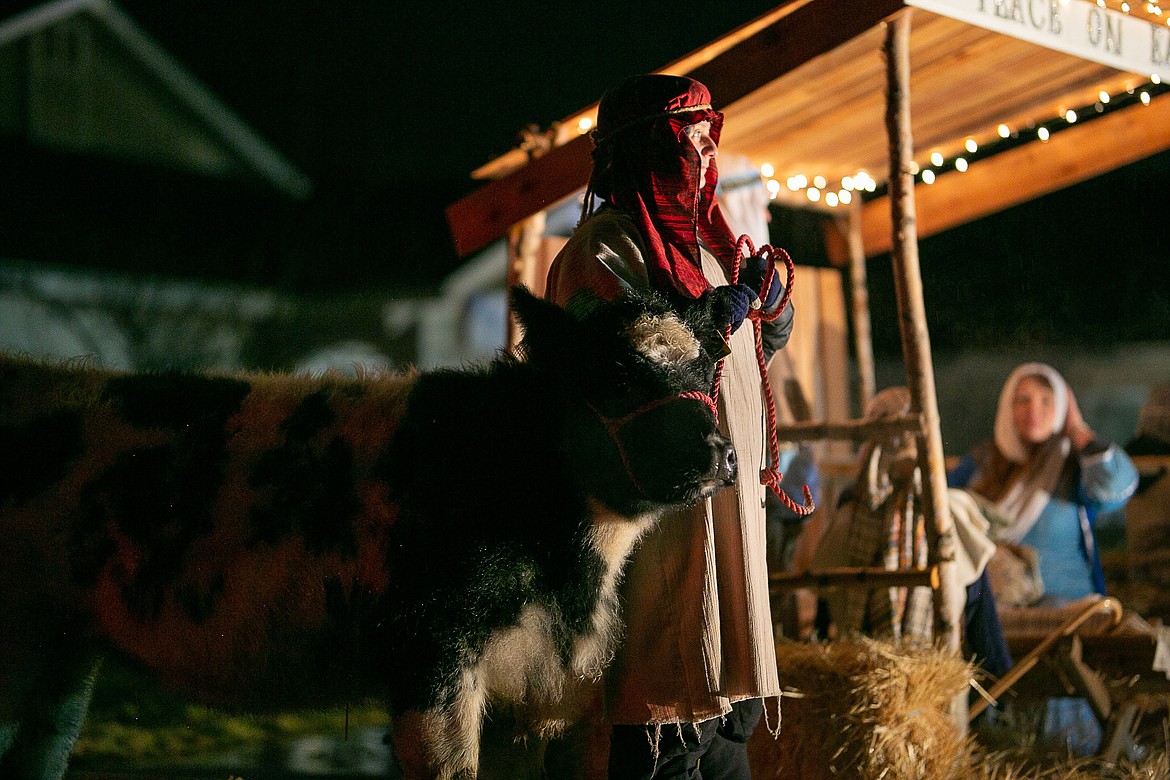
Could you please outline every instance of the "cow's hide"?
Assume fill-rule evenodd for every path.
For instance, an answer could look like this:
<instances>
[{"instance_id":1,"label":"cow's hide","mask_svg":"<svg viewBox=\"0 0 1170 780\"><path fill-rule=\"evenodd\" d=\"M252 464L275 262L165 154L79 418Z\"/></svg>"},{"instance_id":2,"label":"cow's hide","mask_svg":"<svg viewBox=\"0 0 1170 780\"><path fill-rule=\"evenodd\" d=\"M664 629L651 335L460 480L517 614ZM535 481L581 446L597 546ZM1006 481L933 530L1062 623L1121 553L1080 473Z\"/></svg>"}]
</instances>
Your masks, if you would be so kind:
<instances>
[{"instance_id":1,"label":"cow's hide","mask_svg":"<svg viewBox=\"0 0 1170 780\"><path fill-rule=\"evenodd\" d=\"M612 654L617 630L615 585L631 546L662 512L710 494L734 480L734 451L716 429L709 405L682 393L710 388L714 361L692 333L716 333L703 306L690 307L684 322L656 297L630 295L578 319L518 288L512 301L526 333L519 357L503 356L482 368L364 377L113 373L81 365L49 366L10 358L0 362L0 776L60 777L82 721L100 657L112 652L127 656L176 689L211 705L244 711L337 706L377 697L391 710L399 757L417 776L475 777L482 716L489 703L512 707L533 730L553 730L573 714L575 686L599 675Z\"/></svg>"}]
</instances>

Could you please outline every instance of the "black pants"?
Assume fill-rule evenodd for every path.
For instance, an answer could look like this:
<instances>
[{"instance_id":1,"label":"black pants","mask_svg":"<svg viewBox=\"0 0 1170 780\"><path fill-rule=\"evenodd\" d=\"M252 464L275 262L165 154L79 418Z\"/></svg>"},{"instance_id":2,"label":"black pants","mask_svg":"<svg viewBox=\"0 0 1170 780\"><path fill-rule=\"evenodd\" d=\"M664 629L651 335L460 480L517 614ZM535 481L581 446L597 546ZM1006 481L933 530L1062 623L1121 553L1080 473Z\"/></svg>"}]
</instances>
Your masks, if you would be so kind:
<instances>
[{"instance_id":1,"label":"black pants","mask_svg":"<svg viewBox=\"0 0 1170 780\"><path fill-rule=\"evenodd\" d=\"M609 761L609 780L673 780L680 777L689 780L751 780L746 743L763 713L762 699L750 699L734 703L727 716L695 724L664 724L660 726L614 726L611 733Z\"/></svg>"}]
</instances>

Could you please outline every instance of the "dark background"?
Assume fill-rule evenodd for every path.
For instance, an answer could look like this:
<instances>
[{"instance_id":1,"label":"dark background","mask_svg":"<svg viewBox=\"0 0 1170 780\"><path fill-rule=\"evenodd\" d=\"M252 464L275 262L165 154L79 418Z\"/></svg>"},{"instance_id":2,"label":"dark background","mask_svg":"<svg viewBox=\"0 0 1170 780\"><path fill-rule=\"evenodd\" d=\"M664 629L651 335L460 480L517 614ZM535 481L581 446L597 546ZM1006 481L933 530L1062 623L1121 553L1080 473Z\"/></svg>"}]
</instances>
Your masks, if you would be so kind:
<instances>
[{"instance_id":1,"label":"dark background","mask_svg":"<svg viewBox=\"0 0 1170 780\"><path fill-rule=\"evenodd\" d=\"M606 87L629 74L663 66L765 12L773 3L734 1L632 3L615 0L588 3L308 2L122 0L119 4L146 32L316 183L313 196L293 203L256 188L210 180L94 159L81 160L5 141L2 204L11 222L39 228L10 231L7 252L23 259L267 285L297 293L360 289L395 294L430 294L458 264L445 221L444 207L477 187L469 172L510 148L525 125L545 127L595 101ZM1166 234L1166 197L1170 183L1170 155L1160 156L922 242L921 259L932 340L938 348L1036 341L1099 343L1170 338L1170 246ZM876 350L898 351L897 323L881 302L894 300L888 256L870 261ZM776 239L794 248L798 262L820 262L819 247L805 220L779 218ZM128 218L140 227L132 241L106 228ZM54 221L66 201L80 207L85 217ZM43 186L44 170L57 171L68 186ZM4 0L2 17L37 3Z\"/></svg>"}]
</instances>

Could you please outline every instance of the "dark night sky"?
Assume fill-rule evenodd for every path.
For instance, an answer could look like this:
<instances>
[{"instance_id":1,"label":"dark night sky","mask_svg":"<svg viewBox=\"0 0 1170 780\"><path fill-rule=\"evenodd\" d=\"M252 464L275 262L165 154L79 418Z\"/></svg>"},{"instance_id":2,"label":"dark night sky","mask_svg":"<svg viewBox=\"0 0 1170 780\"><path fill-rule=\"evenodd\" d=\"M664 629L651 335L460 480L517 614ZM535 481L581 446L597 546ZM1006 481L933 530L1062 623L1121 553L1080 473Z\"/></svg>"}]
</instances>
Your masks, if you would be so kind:
<instances>
[{"instance_id":1,"label":"dark night sky","mask_svg":"<svg viewBox=\"0 0 1170 780\"><path fill-rule=\"evenodd\" d=\"M443 216L443 208L477 186L469 172L511 147L519 130L531 122L543 128L593 102L607 86L628 74L659 68L770 9L768 0L554 3L451 2L196 0L187 3L123 0L119 4L145 31L318 184L310 202L261 210L265 231L233 250L235 236L250 229L244 210L217 217L217 243L181 272L307 290L344 287L430 290L458 265ZM1091 338L1118 331L1117 301L1126 301L1125 338L1170 338L1170 250L1164 209L1170 185L1170 155L1164 155L922 242L922 263L932 330L942 342L1004 329L997 318L1038 320L1034 334ZM103 199L109 172L99 170L77 198ZM878 299L888 263L877 260L870 275ZM37 3L26 0L3 0L3 16ZM212 186L199 194L201 205L224 200ZM166 235L178 257L184 240Z\"/></svg>"},{"instance_id":2,"label":"dark night sky","mask_svg":"<svg viewBox=\"0 0 1170 780\"><path fill-rule=\"evenodd\" d=\"M338 177L379 187L415 179L464 179L471 170L509 148L517 132L530 121L545 126L589 104L611 82L628 73L660 67L770 9L768 0L707 2L631 3L618 0L584 3L424 2L341 2L229 0L163 3L152 0L121 0L121 7L296 163L316 177Z\"/></svg>"},{"instance_id":3,"label":"dark night sky","mask_svg":"<svg viewBox=\"0 0 1170 780\"><path fill-rule=\"evenodd\" d=\"M123 0L120 4L144 29L319 185L312 202L290 221L316 226L310 246L279 270L261 263L259 274L279 275L290 287L378 284L432 287L458 265L443 214L444 207L476 187L470 171L511 148L520 130L531 122L543 128L591 103L611 83L631 73L658 68L770 9L768 1L633 3L618 0L584 3L424 2L197 1L183 4L153 0Z\"/></svg>"}]
</instances>

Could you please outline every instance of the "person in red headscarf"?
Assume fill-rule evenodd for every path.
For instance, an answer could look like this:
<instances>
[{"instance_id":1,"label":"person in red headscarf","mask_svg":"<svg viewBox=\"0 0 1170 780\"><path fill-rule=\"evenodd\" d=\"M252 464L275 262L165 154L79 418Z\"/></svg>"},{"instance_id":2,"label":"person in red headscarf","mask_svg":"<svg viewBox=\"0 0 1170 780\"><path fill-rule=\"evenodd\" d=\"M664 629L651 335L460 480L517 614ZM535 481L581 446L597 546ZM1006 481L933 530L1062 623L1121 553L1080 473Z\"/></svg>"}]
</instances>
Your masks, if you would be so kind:
<instances>
[{"instance_id":1,"label":"person in red headscarf","mask_svg":"<svg viewBox=\"0 0 1170 780\"><path fill-rule=\"evenodd\" d=\"M685 511L666 517L641 543L629 562L622 586L624 639L604 683L604 712L610 724L609 771L610 778L750 777L745 744L760 718L763 698L779 696L766 560L765 488L758 480L766 459L764 404L752 327L740 327L751 307L776 308L782 295L778 274L771 274L768 290L762 290L768 259L749 257L737 274L737 244L716 203L717 153L723 115L712 108L708 88L688 77L640 74L607 91L600 102L594 140L594 163L581 223L550 267L545 295L571 311L614 298L627 288L651 288L685 301L716 295L732 329L719 392L719 425L735 444L740 465L737 485ZM784 346L793 326L790 306L780 317L762 326L766 357Z\"/></svg>"}]
</instances>

